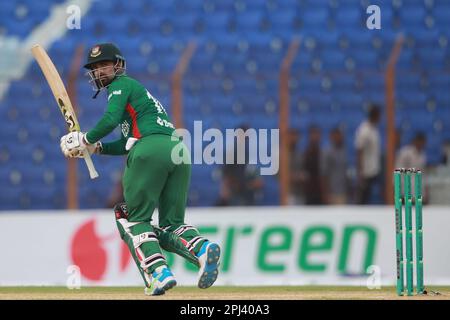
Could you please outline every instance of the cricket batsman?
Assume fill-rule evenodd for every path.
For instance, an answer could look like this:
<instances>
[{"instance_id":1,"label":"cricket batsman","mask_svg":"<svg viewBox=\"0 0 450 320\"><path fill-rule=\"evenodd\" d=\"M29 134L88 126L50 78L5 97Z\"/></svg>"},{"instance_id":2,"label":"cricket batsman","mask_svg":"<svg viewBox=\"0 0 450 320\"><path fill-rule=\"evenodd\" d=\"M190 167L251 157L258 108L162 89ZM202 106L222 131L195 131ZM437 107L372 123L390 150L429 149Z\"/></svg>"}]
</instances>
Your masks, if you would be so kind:
<instances>
[{"instance_id":1,"label":"cricket batsman","mask_svg":"<svg viewBox=\"0 0 450 320\"><path fill-rule=\"evenodd\" d=\"M174 133L174 128L163 106L146 89L143 85L126 74L126 62L119 49L113 43L103 43L90 48L85 66L91 83L96 91L94 98L103 90L107 91L107 109L103 116L93 129L87 132L71 132L61 138L61 149L66 157L82 157L84 152L108 155L128 155L122 181L125 203L119 204L114 208L117 224L121 237L126 243L145 282L145 294L150 295L161 295L176 285L176 280L168 265L160 247L175 252L196 263L199 268L198 288L208 288L217 280L220 255L220 246L201 236L196 228L185 223L185 210L191 172L190 156L188 150L183 143ZM114 130L118 125L121 130L121 139L111 142L100 141ZM175 147L180 150L184 161L172 161L172 151ZM157 206L159 214L159 228L151 224L153 212Z\"/></svg>"}]
</instances>

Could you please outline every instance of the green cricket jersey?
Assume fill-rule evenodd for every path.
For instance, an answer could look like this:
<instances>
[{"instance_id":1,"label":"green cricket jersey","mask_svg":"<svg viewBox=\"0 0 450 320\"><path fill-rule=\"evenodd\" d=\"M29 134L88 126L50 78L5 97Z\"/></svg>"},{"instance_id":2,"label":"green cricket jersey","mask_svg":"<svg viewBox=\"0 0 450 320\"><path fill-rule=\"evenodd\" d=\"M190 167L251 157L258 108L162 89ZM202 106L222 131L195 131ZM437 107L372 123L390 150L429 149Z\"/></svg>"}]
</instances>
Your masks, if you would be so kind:
<instances>
[{"instance_id":1,"label":"green cricket jersey","mask_svg":"<svg viewBox=\"0 0 450 320\"><path fill-rule=\"evenodd\" d=\"M144 86L137 81L126 75L122 75L115 78L112 83L108 86L108 105L106 111L101 119L94 128L87 133L86 138L89 143L95 143L113 131L119 125L121 129L121 139L113 142L103 143L103 147L102 154L110 154L115 155L126 154L125 146L127 139L132 137L138 139L153 134L161 134L172 135L174 128L163 106L148 91Z\"/></svg>"}]
</instances>

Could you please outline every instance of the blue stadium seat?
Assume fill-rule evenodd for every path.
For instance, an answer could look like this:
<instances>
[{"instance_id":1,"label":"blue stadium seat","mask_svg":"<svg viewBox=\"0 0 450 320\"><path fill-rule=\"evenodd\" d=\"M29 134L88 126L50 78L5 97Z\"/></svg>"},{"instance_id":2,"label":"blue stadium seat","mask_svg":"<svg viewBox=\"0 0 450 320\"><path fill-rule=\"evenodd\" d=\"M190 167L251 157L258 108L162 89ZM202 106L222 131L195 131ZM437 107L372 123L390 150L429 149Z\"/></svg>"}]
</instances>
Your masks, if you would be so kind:
<instances>
[{"instance_id":1,"label":"blue stadium seat","mask_svg":"<svg viewBox=\"0 0 450 320\"><path fill-rule=\"evenodd\" d=\"M408 108L421 108L423 109L425 107L427 98L425 94L418 91L414 91L410 90L412 91L402 91L398 93L396 97L398 101L400 101Z\"/></svg>"},{"instance_id":2,"label":"blue stadium seat","mask_svg":"<svg viewBox=\"0 0 450 320\"><path fill-rule=\"evenodd\" d=\"M360 8L354 5L349 6L342 7L337 10L335 19L337 28L357 28L362 26L365 19L363 21Z\"/></svg>"},{"instance_id":3,"label":"blue stadium seat","mask_svg":"<svg viewBox=\"0 0 450 320\"><path fill-rule=\"evenodd\" d=\"M309 39L314 40L317 45L318 49L329 50L337 47L341 33L334 31L330 31L320 28L314 29L306 30L305 35L303 39L303 43Z\"/></svg>"},{"instance_id":4,"label":"blue stadium seat","mask_svg":"<svg viewBox=\"0 0 450 320\"><path fill-rule=\"evenodd\" d=\"M134 23L138 26L139 30L139 35L151 34L152 35L145 40L151 40L152 37L153 39L154 34L160 30L161 24L164 18L163 16L155 15L151 15L151 17L144 19L137 19L133 20L133 24Z\"/></svg>"},{"instance_id":5,"label":"blue stadium seat","mask_svg":"<svg viewBox=\"0 0 450 320\"><path fill-rule=\"evenodd\" d=\"M327 8L319 7L315 8L313 8L306 10L300 12L300 16L303 21L305 29L306 28L316 28L326 26L328 18L329 18L329 13Z\"/></svg>"},{"instance_id":6,"label":"blue stadium seat","mask_svg":"<svg viewBox=\"0 0 450 320\"><path fill-rule=\"evenodd\" d=\"M230 14L227 12L220 12L210 15L205 15L203 16L205 23L205 31L207 32L211 31L212 32L222 31L222 32L226 31L226 29L230 21Z\"/></svg>"},{"instance_id":7,"label":"blue stadium seat","mask_svg":"<svg viewBox=\"0 0 450 320\"><path fill-rule=\"evenodd\" d=\"M378 58L378 54L375 50L368 48L370 49L352 49L349 54L355 63L355 70L378 70L379 68Z\"/></svg>"},{"instance_id":8,"label":"blue stadium seat","mask_svg":"<svg viewBox=\"0 0 450 320\"><path fill-rule=\"evenodd\" d=\"M326 0L306 0L301 4L303 4L302 9L310 9L308 8L316 9L318 8L323 9L327 9L330 4L330 1Z\"/></svg>"},{"instance_id":9,"label":"blue stadium seat","mask_svg":"<svg viewBox=\"0 0 450 320\"><path fill-rule=\"evenodd\" d=\"M345 67L345 54L339 51L327 51L329 50L321 52L320 56L322 64L322 69L323 71L332 70L338 70L336 69L343 70Z\"/></svg>"},{"instance_id":10,"label":"blue stadium seat","mask_svg":"<svg viewBox=\"0 0 450 320\"><path fill-rule=\"evenodd\" d=\"M381 17L381 29L380 31L384 32L388 29L391 29L393 25L393 21L394 13L392 9L392 7L390 3L382 2L376 4L380 7Z\"/></svg>"},{"instance_id":11,"label":"blue stadium seat","mask_svg":"<svg viewBox=\"0 0 450 320\"><path fill-rule=\"evenodd\" d=\"M434 89L430 90L435 98L437 102L438 107L445 107L449 108L450 106L450 92L446 91L443 91L439 88Z\"/></svg>"},{"instance_id":12,"label":"blue stadium seat","mask_svg":"<svg viewBox=\"0 0 450 320\"><path fill-rule=\"evenodd\" d=\"M413 91L416 92L420 90L421 78L421 76L416 74L411 74L407 76L401 76L396 79L396 86L399 90L407 92Z\"/></svg>"},{"instance_id":13,"label":"blue stadium seat","mask_svg":"<svg viewBox=\"0 0 450 320\"><path fill-rule=\"evenodd\" d=\"M354 48L358 48L360 47L366 50L370 48L372 39L373 37L373 31L366 29L360 29L362 30L356 29L347 29L345 33L345 37L347 38L349 42L349 46L352 50L352 52Z\"/></svg>"},{"instance_id":14,"label":"blue stadium seat","mask_svg":"<svg viewBox=\"0 0 450 320\"><path fill-rule=\"evenodd\" d=\"M419 47L435 47L438 45L440 33L438 29L434 28L435 29L414 28L408 34L408 36L410 36L414 38L416 42L421 46Z\"/></svg>"},{"instance_id":15,"label":"blue stadium seat","mask_svg":"<svg viewBox=\"0 0 450 320\"><path fill-rule=\"evenodd\" d=\"M20 203L20 199L21 195L23 192L23 188L19 187L12 187L8 185L7 187L6 185L2 188L2 192L0 192L0 201L2 210L14 210L21 209Z\"/></svg>"},{"instance_id":16,"label":"blue stadium seat","mask_svg":"<svg viewBox=\"0 0 450 320\"><path fill-rule=\"evenodd\" d=\"M317 75L301 74L300 73L299 86L299 91L302 92L316 93L318 94L321 92L322 88L322 76Z\"/></svg>"},{"instance_id":17,"label":"blue stadium seat","mask_svg":"<svg viewBox=\"0 0 450 320\"><path fill-rule=\"evenodd\" d=\"M176 32L180 32L189 34L189 36L192 36L192 31L194 28L199 19L199 15L196 13L191 13L185 12L184 14L177 16L177 18L173 20L173 22Z\"/></svg>"},{"instance_id":18,"label":"blue stadium seat","mask_svg":"<svg viewBox=\"0 0 450 320\"><path fill-rule=\"evenodd\" d=\"M364 89L368 91L382 91L385 86L385 82L384 75L380 74L369 74L371 75L366 75L360 79L362 80Z\"/></svg>"},{"instance_id":19,"label":"blue stadium seat","mask_svg":"<svg viewBox=\"0 0 450 320\"><path fill-rule=\"evenodd\" d=\"M296 15L295 11L291 10L284 10L282 11L277 11L269 15L269 19L271 23L272 29L282 29L280 30L291 29L293 26L294 20L296 16Z\"/></svg>"},{"instance_id":20,"label":"blue stadium seat","mask_svg":"<svg viewBox=\"0 0 450 320\"><path fill-rule=\"evenodd\" d=\"M234 16L235 21L237 30L242 31L256 31L258 28L261 22L262 16L261 12L245 12Z\"/></svg>"},{"instance_id":21,"label":"blue stadium seat","mask_svg":"<svg viewBox=\"0 0 450 320\"><path fill-rule=\"evenodd\" d=\"M346 92L343 90L341 91L335 92L333 96L333 100L341 105L343 109L355 111L360 110L363 104L363 99L361 95L353 93L353 94ZM346 115L344 112L344 116Z\"/></svg>"},{"instance_id":22,"label":"blue stadium seat","mask_svg":"<svg viewBox=\"0 0 450 320\"><path fill-rule=\"evenodd\" d=\"M447 2L441 1L437 1L433 10L433 17L435 18L437 25L447 28L450 24L450 22L448 18L450 15L450 4Z\"/></svg>"},{"instance_id":23,"label":"blue stadium seat","mask_svg":"<svg viewBox=\"0 0 450 320\"><path fill-rule=\"evenodd\" d=\"M401 20L403 25L423 25L426 13L425 8L422 6L417 6L411 5L413 6L405 6L399 11Z\"/></svg>"},{"instance_id":24,"label":"blue stadium seat","mask_svg":"<svg viewBox=\"0 0 450 320\"><path fill-rule=\"evenodd\" d=\"M413 67L414 57L415 59L414 52L410 49L408 49L404 48L401 52L397 62L397 68L401 70L403 69L406 70L410 69Z\"/></svg>"},{"instance_id":25,"label":"blue stadium seat","mask_svg":"<svg viewBox=\"0 0 450 320\"><path fill-rule=\"evenodd\" d=\"M303 50L302 51L298 53L294 60L291 73L293 77L297 77L295 76L298 75L298 77L302 77L304 73L308 72L310 71L313 59L313 54L310 52Z\"/></svg>"},{"instance_id":26,"label":"blue stadium seat","mask_svg":"<svg viewBox=\"0 0 450 320\"><path fill-rule=\"evenodd\" d=\"M447 58L447 54L445 50L437 48L419 48L418 51L418 55L423 67L424 68L431 69L440 70L444 69L445 63L445 59Z\"/></svg>"},{"instance_id":27,"label":"blue stadium seat","mask_svg":"<svg viewBox=\"0 0 450 320\"><path fill-rule=\"evenodd\" d=\"M103 12L108 13L112 12L114 8L114 7L118 4L113 1L94 1L93 4L92 10L95 12Z\"/></svg>"},{"instance_id":28,"label":"blue stadium seat","mask_svg":"<svg viewBox=\"0 0 450 320\"><path fill-rule=\"evenodd\" d=\"M331 89L334 91L338 91L342 92L349 93L353 92L355 90L357 81L355 75L350 73L344 73L330 79L331 85Z\"/></svg>"},{"instance_id":29,"label":"blue stadium seat","mask_svg":"<svg viewBox=\"0 0 450 320\"><path fill-rule=\"evenodd\" d=\"M430 86L432 87L439 88L442 90L445 90L446 88L450 88L450 75L448 74L430 74L429 77Z\"/></svg>"},{"instance_id":30,"label":"blue stadium seat","mask_svg":"<svg viewBox=\"0 0 450 320\"><path fill-rule=\"evenodd\" d=\"M2 5L2 9L0 12L0 17L2 21L8 17L14 16L16 8L16 3L13 1L7 1Z\"/></svg>"}]
</instances>

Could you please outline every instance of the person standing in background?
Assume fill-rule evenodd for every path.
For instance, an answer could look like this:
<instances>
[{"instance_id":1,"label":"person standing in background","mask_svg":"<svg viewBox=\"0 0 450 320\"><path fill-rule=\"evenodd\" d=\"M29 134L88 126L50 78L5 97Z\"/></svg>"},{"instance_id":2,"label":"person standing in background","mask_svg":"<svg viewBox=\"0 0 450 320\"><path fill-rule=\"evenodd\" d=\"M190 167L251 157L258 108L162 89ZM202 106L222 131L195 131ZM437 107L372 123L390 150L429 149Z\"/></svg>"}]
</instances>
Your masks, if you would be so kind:
<instances>
[{"instance_id":1,"label":"person standing in background","mask_svg":"<svg viewBox=\"0 0 450 320\"><path fill-rule=\"evenodd\" d=\"M290 128L288 132L289 150L289 154L290 160L289 164L290 168L290 173L289 182L290 184L288 201L289 205L299 205L304 204L305 200L303 195L302 186L304 182L304 178L302 170L302 156L301 151L297 150L300 137L300 133L298 129L294 128Z\"/></svg>"},{"instance_id":2,"label":"person standing in background","mask_svg":"<svg viewBox=\"0 0 450 320\"><path fill-rule=\"evenodd\" d=\"M381 141L378 126L380 120L381 112L380 106L372 105L369 110L368 119L362 122L356 130L355 141L355 147L357 154L356 164L357 166L357 187L356 204L368 204L370 199L371 194L373 187L381 173Z\"/></svg>"},{"instance_id":3,"label":"person standing in background","mask_svg":"<svg viewBox=\"0 0 450 320\"><path fill-rule=\"evenodd\" d=\"M309 142L304 154L303 172L305 177L304 191L305 201L305 205L319 205L324 204L323 199L321 184L320 171L320 156L321 152L320 148L321 132L319 127L312 125L309 129Z\"/></svg>"},{"instance_id":4,"label":"person standing in background","mask_svg":"<svg viewBox=\"0 0 450 320\"><path fill-rule=\"evenodd\" d=\"M396 157L395 168L413 168L420 169L423 174L426 167L426 162L427 162L425 150L426 142L426 135L422 132L417 132L411 142L411 143L402 147L397 154ZM428 193L425 182L422 186L424 188L423 197L423 203L427 203L428 199ZM415 190L414 178L411 181L411 190ZM427 175L423 175L424 177Z\"/></svg>"},{"instance_id":5,"label":"person standing in background","mask_svg":"<svg viewBox=\"0 0 450 320\"><path fill-rule=\"evenodd\" d=\"M326 204L337 205L347 204L347 196L349 189L349 185L347 175L347 165L348 165L343 135L339 128L333 128L330 133L330 147L325 150L322 154L320 167L322 182L322 188L324 201Z\"/></svg>"},{"instance_id":6,"label":"person standing in background","mask_svg":"<svg viewBox=\"0 0 450 320\"><path fill-rule=\"evenodd\" d=\"M414 168L424 170L426 166L426 153L425 155L426 137L423 132L417 132L412 140L410 144L403 146L399 151L396 158L396 168Z\"/></svg>"},{"instance_id":7,"label":"person standing in background","mask_svg":"<svg viewBox=\"0 0 450 320\"><path fill-rule=\"evenodd\" d=\"M233 156L233 163L227 163L224 161L222 168L222 182L221 182L219 198L216 202L216 206L251 206L257 204L257 199L264 187L264 182L259 174L257 166L249 163L250 156L255 156L250 154L249 146L246 140L245 135L250 126L243 124L237 128L236 144L233 146L234 150L228 150L227 153L231 153ZM245 153L245 163L239 163L238 158L238 154L243 152Z\"/></svg>"}]
</instances>

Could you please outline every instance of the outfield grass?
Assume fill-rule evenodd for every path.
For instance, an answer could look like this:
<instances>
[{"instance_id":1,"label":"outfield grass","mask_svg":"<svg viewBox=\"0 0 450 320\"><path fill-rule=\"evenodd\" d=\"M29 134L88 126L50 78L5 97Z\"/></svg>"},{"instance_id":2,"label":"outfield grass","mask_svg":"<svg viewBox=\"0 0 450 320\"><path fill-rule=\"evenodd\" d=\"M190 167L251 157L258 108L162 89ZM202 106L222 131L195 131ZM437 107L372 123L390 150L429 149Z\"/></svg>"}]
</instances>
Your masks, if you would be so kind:
<instances>
[{"instance_id":1,"label":"outfield grass","mask_svg":"<svg viewBox=\"0 0 450 320\"><path fill-rule=\"evenodd\" d=\"M356 300L361 299L380 300L403 299L423 300L436 299L450 299L450 287L430 287L428 295L408 297L397 297L394 287L384 287L379 290L370 290L365 287L343 286L269 286L247 287L217 286L204 290L193 287L177 287L167 292L164 296L154 297L144 296L142 287L83 287L78 290L70 290L65 287L44 287L34 286L32 287L0 287L0 299L72 299L89 300L104 299L108 300L125 299L148 299L211 300L255 300L259 299L266 300L315 300L344 299ZM432 294L430 290L439 292L439 295Z\"/></svg>"}]
</instances>

